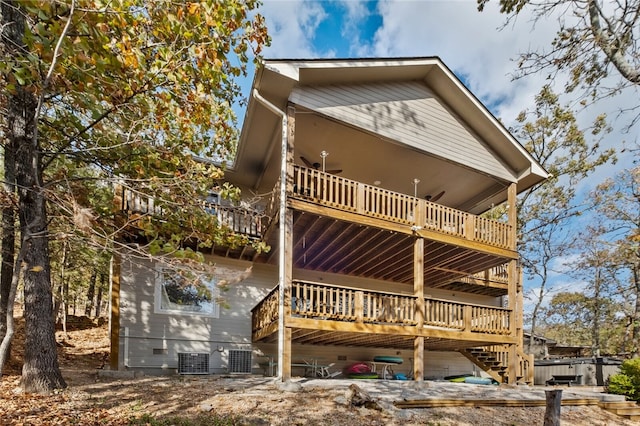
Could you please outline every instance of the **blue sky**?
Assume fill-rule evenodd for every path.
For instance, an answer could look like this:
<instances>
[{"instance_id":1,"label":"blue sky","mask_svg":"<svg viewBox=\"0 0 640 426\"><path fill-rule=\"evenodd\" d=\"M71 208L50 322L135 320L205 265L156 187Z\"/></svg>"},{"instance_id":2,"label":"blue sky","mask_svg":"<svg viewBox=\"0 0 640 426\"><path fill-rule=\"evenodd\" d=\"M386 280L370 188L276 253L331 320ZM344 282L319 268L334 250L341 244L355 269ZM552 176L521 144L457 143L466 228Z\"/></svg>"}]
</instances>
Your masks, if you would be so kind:
<instances>
[{"instance_id":1,"label":"blue sky","mask_svg":"<svg viewBox=\"0 0 640 426\"><path fill-rule=\"evenodd\" d=\"M392 0L360 1L264 0L259 11L265 18L273 44L264 51L265 58L312 58L397 57L438 56L507 127L513 124L518 113L533 106L534 97L544 84L551 82L558 93L562 93L563 82L562 75L551 81L541 74L514 81L512 77L519 52L548 48L558 26L558 20L554 18L532 24L526 10L515 23L505 26L505 17L498 12L497 0L491 1L482 13L478 12L476 0ZM617 98L598 103L595 107L581 112L578 118L585 126L602 112L614 119L619 106L637 105L638 93L624 93ZM638 142L639 129L637 125L629 134L621 132L625 122L619 119L603 144L620 147L623 140ZM581 190L586 193L598 183L632 162L626 157L615 166L602 169L588 180L581 183ZM579 284L564 276L557 276L554 285L564 289L578 288ZM562 101L572 103L576 100L565 94ZM528 288L535 288L535 283L527 283Z\"/></svg>"}]
</instances>

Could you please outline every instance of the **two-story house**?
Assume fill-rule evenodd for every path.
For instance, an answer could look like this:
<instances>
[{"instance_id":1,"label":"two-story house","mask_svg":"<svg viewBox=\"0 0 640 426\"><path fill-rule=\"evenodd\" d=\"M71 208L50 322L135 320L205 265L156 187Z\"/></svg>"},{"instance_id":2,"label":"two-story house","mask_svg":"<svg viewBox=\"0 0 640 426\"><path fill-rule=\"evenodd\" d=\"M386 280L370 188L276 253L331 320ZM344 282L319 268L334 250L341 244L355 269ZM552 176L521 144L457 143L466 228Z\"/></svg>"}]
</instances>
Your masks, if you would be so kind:
<instances>
[{"instance_id":1,"label":"two-story house","mask_svg":"<svg viewBox=\"0 0 640 426\"><path fill-rule=\"evenodd\" d=\"M547 173L505 128L437 57L415 58L311 60L265 60L255 75L235 161L224 176L259 204L251 210L230 206L211 210L238 231L267 242L272 250L259 254L250 247L215 246L205 255L219 267L221 276L251 269L251 273L224 293L224 307L214 298L178 297L176 279L163 272L162 265L135 261L124 252L114 263L111 368L167 369L193 373L262 372L260 366L269 365L283 381L298 373L309 360L337 371L351 364L384 356L404 363L393 367L418 380L475 372L506 383L533 382L533 360L522 351L522 292L516 247L516 194L546 179ZM495 221L482 215L506 202L508 218ZM210 284L211 295L218 291L215 279Z\"/></svg>"}]
</instances>

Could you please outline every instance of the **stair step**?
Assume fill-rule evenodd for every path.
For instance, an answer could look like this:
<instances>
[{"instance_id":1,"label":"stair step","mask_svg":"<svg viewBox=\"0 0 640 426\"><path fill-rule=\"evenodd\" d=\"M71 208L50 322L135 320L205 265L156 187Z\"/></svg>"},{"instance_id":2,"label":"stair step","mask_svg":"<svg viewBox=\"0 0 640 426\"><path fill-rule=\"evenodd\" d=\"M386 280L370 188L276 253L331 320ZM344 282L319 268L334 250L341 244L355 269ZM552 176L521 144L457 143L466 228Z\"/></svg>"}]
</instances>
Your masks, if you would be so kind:
<instances>
[{"instance_id":1,"label":"stair step","mask_svg":"<svg viewBox=\"0 0 640 426\"><path fill-rule=\"evenodd\" d=\"M632 401L611 401L607 402L602 402L599 404L602 408L606 409L615 408L631 408L640 407L638 404Z\"/></svg>"},{"instance_id":2,"label":"stair step","mask_svg":"<svg viewBox=\"0 0 640 426\"><path fill-rule=\"evenodd\" d=\"M634 421L640 421L640 406L636 403L632 401L616 401L612 402L602 402L599 404L601 408L605 409L605 410L617 415Z\"/></svg>"},{"instance_id":3,"label":"stair step","mask_svg":"<svg viewBox=\"0 0 640 426\"><path fill-rule=\"evenodd\" d=\"M640 416L640 408L620 408L616 409L607 409L607 411L609 411L615 414L623 416L631 415L636 416Z\"/></svg>"}]
</instances>

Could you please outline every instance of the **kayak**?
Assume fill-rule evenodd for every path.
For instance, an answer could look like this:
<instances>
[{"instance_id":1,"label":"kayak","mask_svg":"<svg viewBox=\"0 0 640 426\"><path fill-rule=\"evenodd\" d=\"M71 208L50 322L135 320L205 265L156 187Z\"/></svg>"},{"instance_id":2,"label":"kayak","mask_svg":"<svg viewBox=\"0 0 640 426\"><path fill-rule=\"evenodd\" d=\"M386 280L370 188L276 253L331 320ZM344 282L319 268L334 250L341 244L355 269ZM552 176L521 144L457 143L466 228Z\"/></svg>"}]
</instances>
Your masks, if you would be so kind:
<instances>
[{"instance_id":1,"label":"kayak","mask_svg":"<svg viewBox=\"0 0 640 426\"><path fill-rule=\"evenodd\" d=\"M444 380L445 380L453 382L463 383L465 382L465 378L472 377L473 377L473 374L467 374L462 374L446 376L445 375Z\"/></svg>"},{"instance_id":2,"label":"kayak","mask_svg":"<svg viewBox=\"0 0 640 426\"><path fill-rule=\"evenodd\" d=\"M493 384L494 380L490 378L482 377L467 377L464 379L464 383L473 384L485 385L489 385Z\"/></svg>"},{"instance_id":3,"label":"kayak","mask_svg":"<svg viewBox=\"0 0 640 426\"><path fill-rule=\"evenodd\" d=\"M374 362L379 363L398 364L402 364L403 362L403 358L395 356L375 356L373 359Z\"/></svg>"},{"instance_id":4,"label":"kayak","mask_svg":"<svg viewBox=\"0 0 640 426\"><path fill-rule=\"evenodd\" d=\"M371 372L367 372L369 373L352 373L348 375L348 378L353 379L378 379L379 377L377 373Z\"/></svg>"}]
</instances>

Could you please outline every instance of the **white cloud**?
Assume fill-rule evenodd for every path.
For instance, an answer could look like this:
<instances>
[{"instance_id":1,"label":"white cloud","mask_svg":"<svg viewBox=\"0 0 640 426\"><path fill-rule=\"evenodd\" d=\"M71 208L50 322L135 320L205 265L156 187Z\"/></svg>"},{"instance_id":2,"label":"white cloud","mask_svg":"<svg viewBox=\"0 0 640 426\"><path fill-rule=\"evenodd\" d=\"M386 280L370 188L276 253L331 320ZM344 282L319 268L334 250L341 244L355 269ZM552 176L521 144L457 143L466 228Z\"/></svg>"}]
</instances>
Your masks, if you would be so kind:
<instances>
[{"instance_id":1,"label":"white cloud","mask_svg":"<svg viewBox=\"0 0 640 426\"><path fill-rule=\"evenodd\" d=\"M520 52L549 42L553 33L539 23L534 34L520 26L509 26L500 30L506 17L498 13L496 2L491 2L482 13L478 12L474 1L447 2L443 1L411 2L392 0L386 0L380 3L380 12L383 16L383 25L376 35L374 50L377 56L438 56L457 74L464 78L472 92L487 104L494 107L494 112L506 122L510 122L522 109L531 103L532 99L544 82L544 76L536 76L512 82L512 74L517 65L514 61Z\"/></svg>"},{"instance_id":2,"label":"white cloud","mask_svg":"<svg viewBox=\"0 0 640 426\"><path fill-rule=\"evenodd\" d=\"M322 21L328 17L321 4L314 2L280 1L266 0L258 11L265 17L269 34L272 40L271 46L265 49L264 56L270 58L312 58L320 56L328 57L330 52L317 52L312 43L315 32Z\"/></svg>"},{"instance_id":3,"label":"white cloud","mask_svg":"<svg viewBox=\"0 0 640 426\"><path fill-rule=\"evenodd\" d=\"M370 47L365 41L361 40L360 33L361 24L370 16L370 12L363 2L357 1L347 1L342 3L346 13L344 20L344 25L341 31L342 39L349 41L349 50L352 56L361 57L371 56Z\"/></svg>"}]
</instances>

